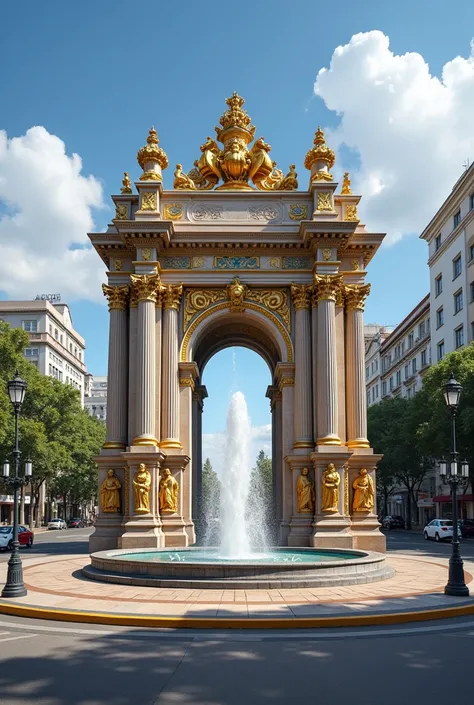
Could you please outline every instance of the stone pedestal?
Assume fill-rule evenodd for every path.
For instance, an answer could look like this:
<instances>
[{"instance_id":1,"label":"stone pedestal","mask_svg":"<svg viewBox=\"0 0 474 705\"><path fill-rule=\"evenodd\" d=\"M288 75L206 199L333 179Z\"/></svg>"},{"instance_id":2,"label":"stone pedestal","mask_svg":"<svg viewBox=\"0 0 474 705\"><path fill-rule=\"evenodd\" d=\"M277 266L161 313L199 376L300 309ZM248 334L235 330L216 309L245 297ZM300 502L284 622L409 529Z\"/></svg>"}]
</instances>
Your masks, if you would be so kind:
<instances>
[{"instance_id":1,"label":"stone pedestal","mask_svg":"<svg viewBox=\"0 0 474 705\"><path fill-rule=\"evenodd\" d=\"M178 511L174 513L160 510L163 534L166 547L184 548L195 542L194 524L189 517L185 519L185 504L187 499L185 490L188 478L185 479L185 469L190 460L189 456L183 455L167 455L163 462L163 467L160 476L165 468L169 468L173 477L177 480L179 485L178 504Z\"/></svg>"},{"instance_id":2,"label":"stone pedestal","mask_svg":"<svg viewBox=\"0 0 474 705\"><path fill-rule=\"evenodd\" d=\"M123 518L128 500L127 484L128 474L128 470L121 455L113 454L109 456L100 456L95 459L99 467L98 480L99 493L98 502L99 512L95 522L94 531L89 540L89 551L92 552L118 548L120 543L120 538L123 532ZM101 504L100 489L109 469L113 469L121 484L121 511L116 513L103 512Z\"/></svg>"},{"instance_id":3,"label":"stone pedestal","mask_svg":"<svg viewBox=\"0 0 474 705\"><path fill-rule=\"evenodd\" d=\"M361 451L355 451L349 460L349 497L351 516L351 527L353 538L353 548L358 549L382 552L386 552L386 536L380 532L380 524L377 518L376 497L374 497L374 508L369 512L353 512L353 498L354 494L353 483L361 468L366 468L373 480L375 489L375 472L377 461L378 463L383 456Z\"/></svg>"},{"instance_id":4,"label":"stone pedestal","mask_svg":"<svg viewBox=\"0 0 474 705\"><path fill-rule=\"evenodd\" d=\"M350 518L346 516L345 497L345 483L344 478L346 467L350 454L342 448L338 452L328 453L313 453L310 458L313 462L316 488L316 509L313 524L313 531L311 539L311 546L321 548L353 548L353 541ZM339 499L336 512L322 512L322 476L329 463L333 463L340 476L339 493Z\"/></svg>"},{"instance_id":5,"label":"stone pedestal","mask_svg":"<svg viewBox=\"0 0 474 705\"><path fill-rule=\"evenodd\" d=\"M293 509L290 524L290 532L288 536L288 545L295 547L309 547L312 533L312 527L314 512L314 503L312 511L299 512L298 501L297 485L299 477L303 468L308 468L308 476L314 486L314 475L312 462L309 456L291 455L285 459L289 465L292 476L293 500Z\"/></svg>"},{"instance_id":6,"label":"stone pedestal","mask_svg":"<svg viewBox=\"0 0 474 705\"><path fill-rule=\"evenodd\" d=\"M117 546L124 549L141 548L160 548L165 546L164 535L162 529L162 523L159 514L158 497L159 472L165 455L157 451L149 453L137 452L124 453L123 456L127 462L128 474L128 512L124 517L123 533ZM151 474L151 485L149 495L150 513L137 513L135 509L133 479L140 463L144 463Z\"/></svg>"}]
</instances>

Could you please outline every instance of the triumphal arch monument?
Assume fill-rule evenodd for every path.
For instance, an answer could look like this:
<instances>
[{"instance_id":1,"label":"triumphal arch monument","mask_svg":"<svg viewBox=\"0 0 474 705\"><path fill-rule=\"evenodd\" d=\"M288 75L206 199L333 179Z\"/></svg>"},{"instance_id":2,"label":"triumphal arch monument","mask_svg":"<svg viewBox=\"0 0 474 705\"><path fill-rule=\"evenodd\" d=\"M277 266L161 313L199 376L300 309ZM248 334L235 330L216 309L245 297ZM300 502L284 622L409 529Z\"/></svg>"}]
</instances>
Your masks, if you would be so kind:
<instances>
[{"instance_id":1,"label":"triumphal arch monument","mask_svg":"<svg viewBox=\"0 0 474 705\"><path fill-rule=\"evenodd\" d=\"M90 544L91 552L113 548L184 547L196 542L195 524L199 514L202 459L201 417L206 390L201 381L205 365L215 352L232 345L245 345L263 356L271 371L272 383L267 392L272 414L275 505L280 545L355 548L385 551L385 539L380 532L375 509L375 468L380 456L374 455L367 438L363 309L367 295L366 270L384 235L369 233L357 214L360 197L352 192L348 173L340 187L331 176L336 158L319 127L304 163L309 172L309 185L300 191L294 165L284 174L271 159L269 145L257 134L240 96L232 94L213 137L205 139L189 172L177 163L172 190L163 190L161 171L168 167L168 158L153 127L137 156L142 172L133 190L127 172L119 195L112 196L116 214L106 232L90 234L91 242L106 266L108 282L103 288L110 310L107 437L99 459L99 513ZM176 155L183 163L190 156Z\"/></svg>"}]
</instances>

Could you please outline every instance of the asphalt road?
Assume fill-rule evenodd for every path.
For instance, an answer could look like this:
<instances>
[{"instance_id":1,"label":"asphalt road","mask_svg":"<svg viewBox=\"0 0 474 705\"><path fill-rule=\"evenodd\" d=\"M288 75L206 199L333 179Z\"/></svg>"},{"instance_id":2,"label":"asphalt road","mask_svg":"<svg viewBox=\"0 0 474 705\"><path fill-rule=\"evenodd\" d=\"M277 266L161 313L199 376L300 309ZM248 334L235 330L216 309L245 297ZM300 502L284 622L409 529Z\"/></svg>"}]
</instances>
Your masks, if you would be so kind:
<instances>
[{"instance_id":1,"label":"asphalt road","mask_svg":"<svg viewBox=\"0 0 474 705\"><path fill-rule=\"evenodd\" d=\"M0 616L0 705L205 705L304 704L399 705L472 705L474 690L469 677L474 651L474 618L401 626L290 632L218 632L170 630L143 630L16 619ZM45 555L86 551L89 530L68 530L37 535L35 546L26 555ZM395 531L387 534L389 551L449 556L450 546L426 542L419 535ZM463 541L464 555L474 558L474 541Z\"/></svg>"}]
</instances>

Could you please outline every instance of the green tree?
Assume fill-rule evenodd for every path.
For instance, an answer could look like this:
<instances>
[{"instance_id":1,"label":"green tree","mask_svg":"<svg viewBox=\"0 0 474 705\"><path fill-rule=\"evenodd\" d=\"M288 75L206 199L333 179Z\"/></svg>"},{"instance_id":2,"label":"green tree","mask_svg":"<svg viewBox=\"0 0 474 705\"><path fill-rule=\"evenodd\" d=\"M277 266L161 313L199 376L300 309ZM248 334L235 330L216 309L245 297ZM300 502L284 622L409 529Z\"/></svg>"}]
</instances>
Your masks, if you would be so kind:
<instances>
[{"instance_id":1,"label":"green tree","mask_svg":"<svg viewBox=\"0 0 474 705\"><path fill-rule=\"evenodd\" d=\"M203 465L202 476L202 487L201 492L203 511L205 517L209 515L214 516L218 516L220 497L220 482L216 472L213 470L210 459L208 457Z\"/></svg>"},{"instance_id":2,"label":"green tree","mask_svg":"<svg viewBox=\"0 0 474 705\"><path fill-rule=\"evenodd\" d=\"M272 531L274 519L273 486L272 460L265 453L263 449L258 452L255 466L252 469L250 479L249 498L248 502L249 516L252 517L252 527L253 540L256 546L261 545L268 537L268 532Z\"/></svg>"},{"instance_id":3,"label":"green tree","mask_svg":"<svg viewBox=\"0 0 474 705\"><path fill-rule=\"evenodd\" d=\"M99 452L105 436L105 427L89 416L81 406L80 396L78 391L51 378L40 375L36 367L24 358L23 350L29 343L28 335L22 330L10 328L8 324L0 322L0 459L10 459L14 443L14 419L7 391L7 383L17 370L27 383L28 387L22 407L19 425L21 460L29 458L33 461L33 475L31 483L31 519L35 520L41 487L46 481L52 489L61 474L69 473L68 496L81 497L81 501L93 498L96 492L96 467L92 457Z\"/></svg>"}]
</instances>

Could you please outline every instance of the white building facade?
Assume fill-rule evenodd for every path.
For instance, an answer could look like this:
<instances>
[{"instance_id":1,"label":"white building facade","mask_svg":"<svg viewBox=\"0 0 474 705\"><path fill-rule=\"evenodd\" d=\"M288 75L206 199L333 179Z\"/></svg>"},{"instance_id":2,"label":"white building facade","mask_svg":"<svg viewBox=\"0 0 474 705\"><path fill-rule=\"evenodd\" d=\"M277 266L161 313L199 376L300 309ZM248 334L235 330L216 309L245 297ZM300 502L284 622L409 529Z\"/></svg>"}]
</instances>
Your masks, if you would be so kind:
<instances>
[{"instance_id":1,"label":"white building facade","mask_svg":"<svg viewBox=\"0 0 474 705\"><path fill-rule=\"evenodd\" d=\"M66 304L52 304L46 300L35 300L33 301L0 301L0 319L8 323L13 328L20 328L29 334L29 344L24 351L25 357L36 366L41 374L50 376L64 383L74 387L81 393L81 402L84 403L84 393L86 369L84 361L85 341L74 329L69 308Z\"/></svg>"},{"instance_id":2,"label":"white building facade","mask_svg":"<svg viewBox=\"0 0 474 705\"><path fill-rule=\"evenodd\" d=\"M367 407L380 402L382 397L382 386L381 382L382 362L382 356L381 352L383 343L393 330L393 327L382 326L378 324L368 324L364 326L366 371Z\"/></svg>"},{"instance_id":3,"label":"white building facade","mask_svg":"<svg viewBox=\"0 0 474 705\"><path fill-rule=\"evenodd\" d=\"M102 421L106 421L107 413L107 376L99 376L87 375L86 380L86 386L84 400L84 406L90 415Z\"/></svg>"},{"instance_id":4,"label":"white building facade","mask_svg":"<svg viewBox=\"0 0 474 705\"><path fill-rule=\"evenodd\" d=\"M454 186L450 194L419 237L428 243L429 251L431 317L432 343L432 362L438 362L448 353L470 343L474 338L474 163L462 176Z\"/></svg>"}]
</instances>

